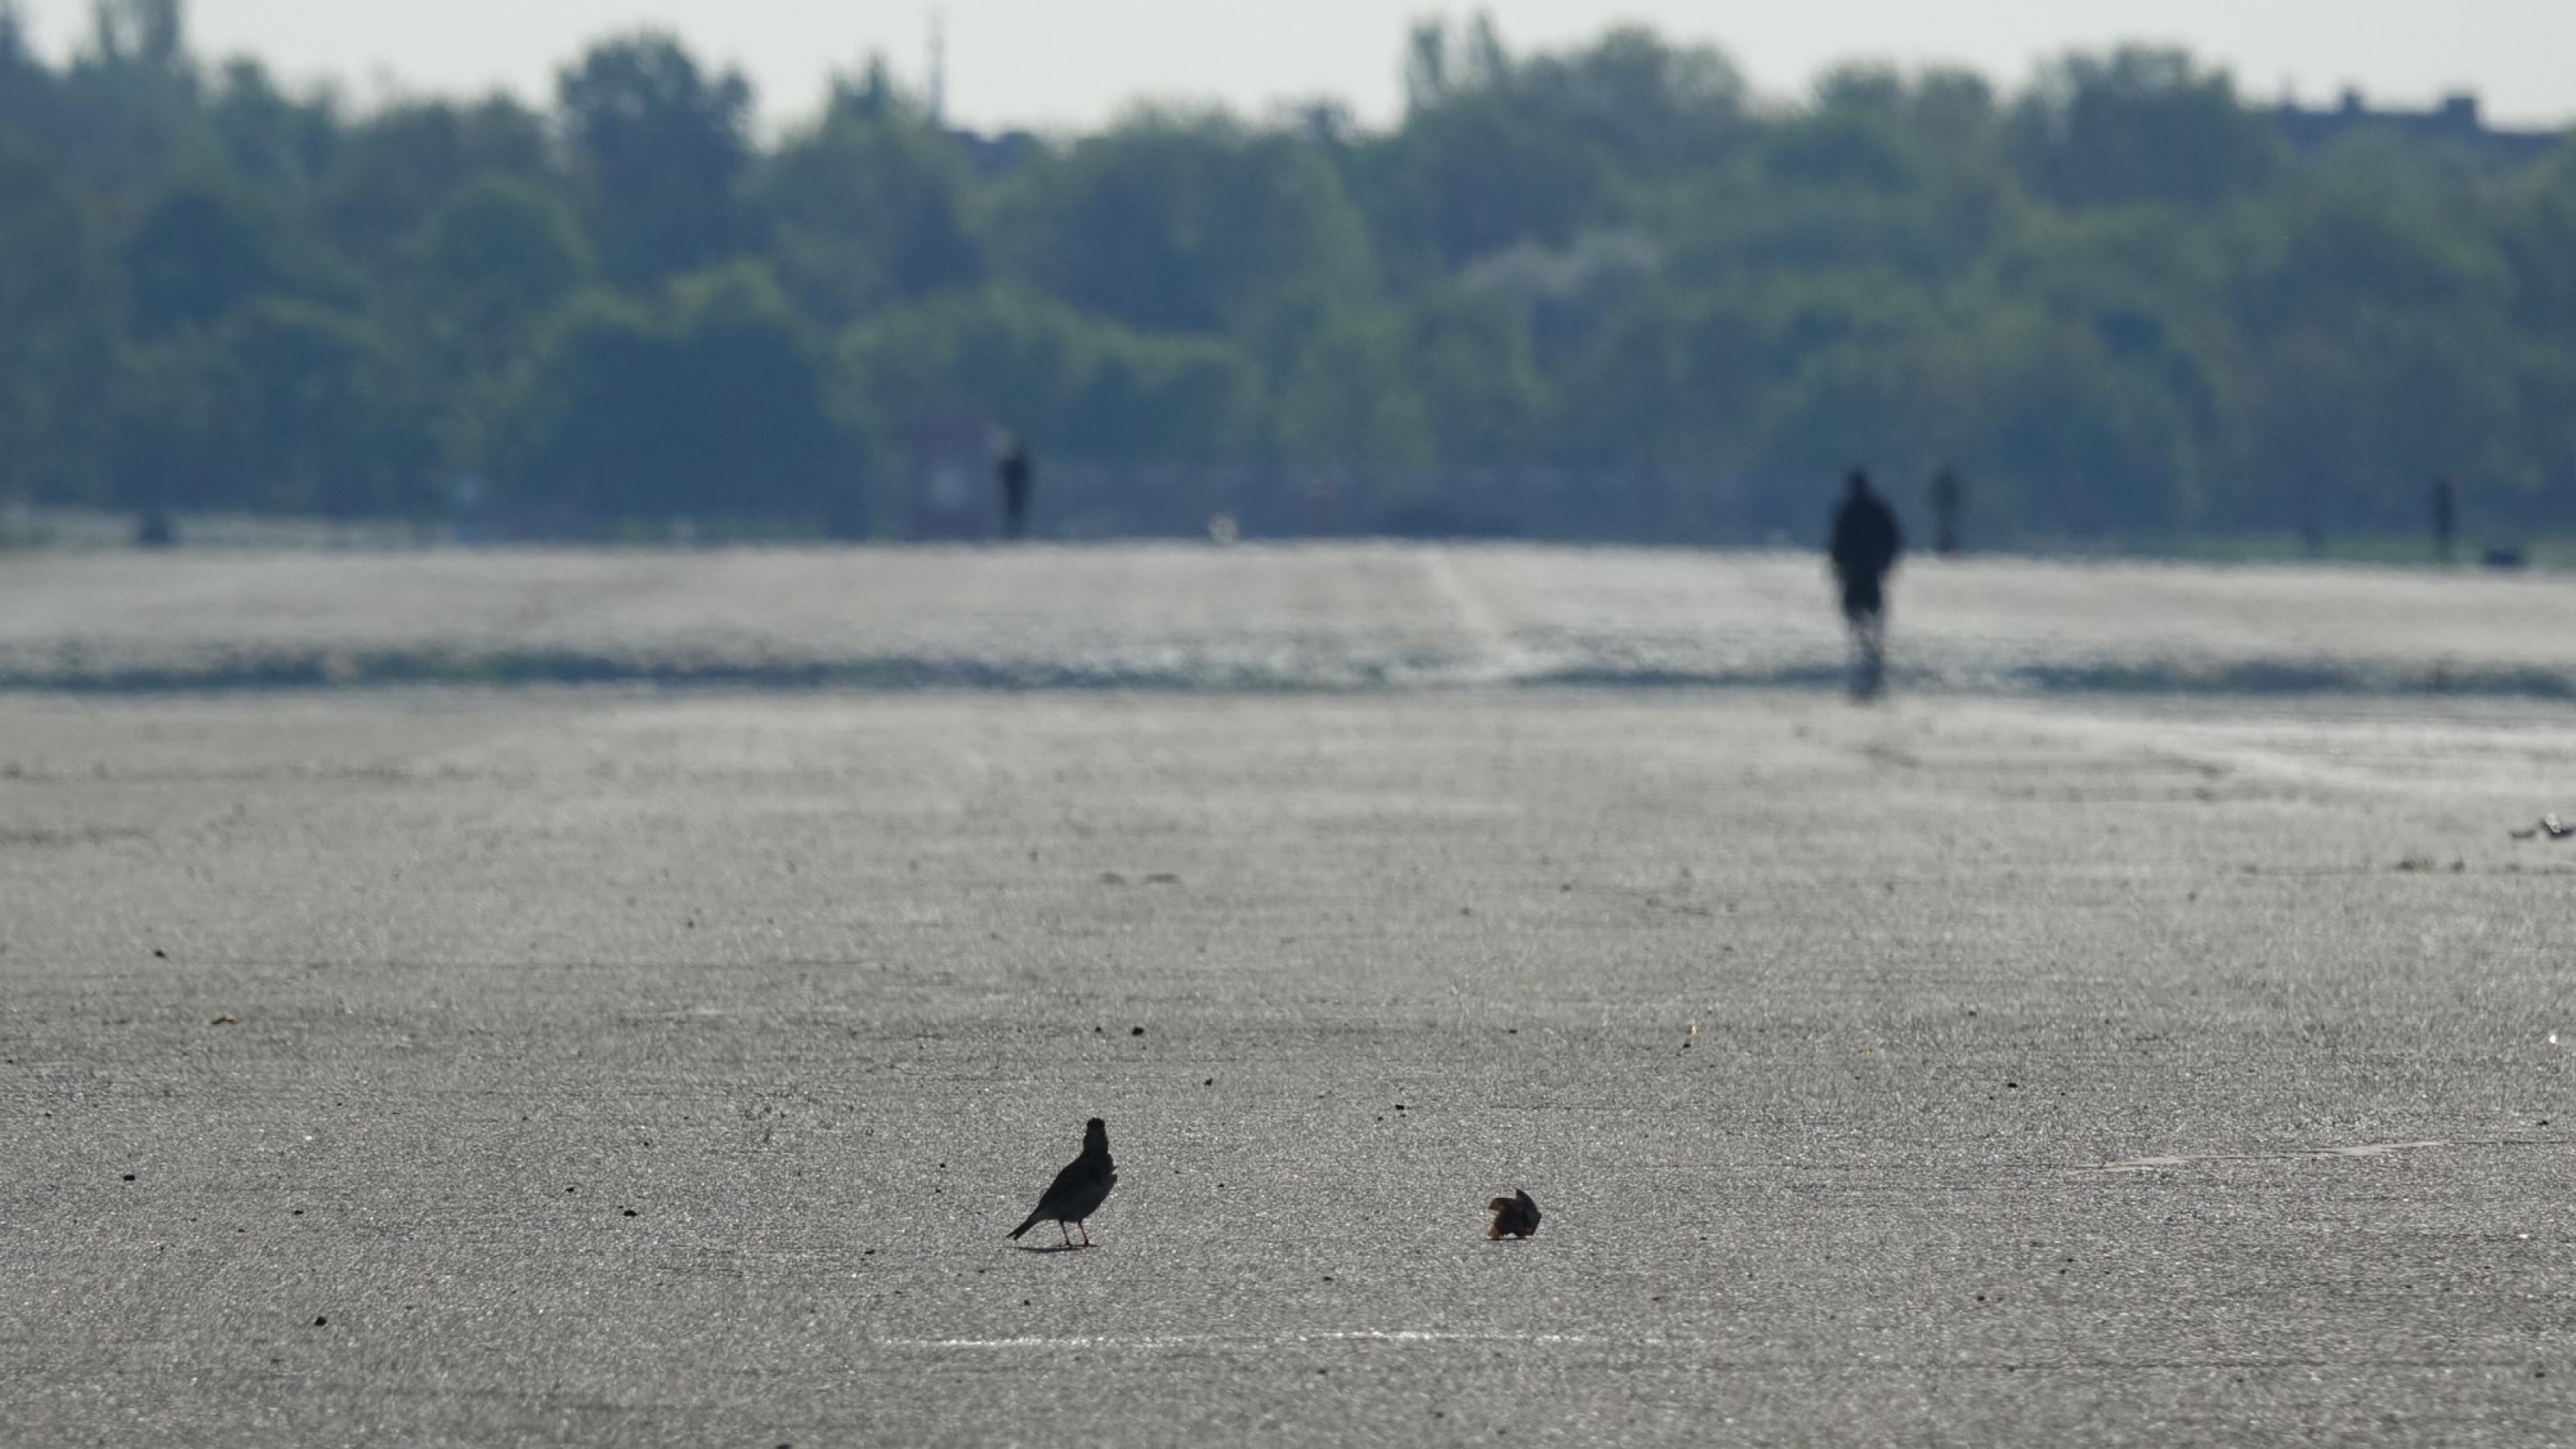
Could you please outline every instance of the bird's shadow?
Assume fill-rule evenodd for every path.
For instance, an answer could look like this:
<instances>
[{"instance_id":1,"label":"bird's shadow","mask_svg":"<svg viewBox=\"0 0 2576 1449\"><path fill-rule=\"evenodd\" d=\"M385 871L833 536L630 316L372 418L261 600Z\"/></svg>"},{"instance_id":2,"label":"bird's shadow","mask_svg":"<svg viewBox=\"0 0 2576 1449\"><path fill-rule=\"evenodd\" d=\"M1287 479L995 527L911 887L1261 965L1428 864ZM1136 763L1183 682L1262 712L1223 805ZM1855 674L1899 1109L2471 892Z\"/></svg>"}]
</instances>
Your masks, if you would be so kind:
<instances>
[{"instance_id":1,"label":"bird's shadow","mask_svg":"<svg viewBox=\"0 0 2576 1449\"><path fill-rule=\"evenodd\" d=\"M1075 1243L1054 1245L1015 1245L1015 1250L1025 1253L1044 1254L1059 1254L1084 1251L1096 1245Z\"/></svg>"}]
</instances>

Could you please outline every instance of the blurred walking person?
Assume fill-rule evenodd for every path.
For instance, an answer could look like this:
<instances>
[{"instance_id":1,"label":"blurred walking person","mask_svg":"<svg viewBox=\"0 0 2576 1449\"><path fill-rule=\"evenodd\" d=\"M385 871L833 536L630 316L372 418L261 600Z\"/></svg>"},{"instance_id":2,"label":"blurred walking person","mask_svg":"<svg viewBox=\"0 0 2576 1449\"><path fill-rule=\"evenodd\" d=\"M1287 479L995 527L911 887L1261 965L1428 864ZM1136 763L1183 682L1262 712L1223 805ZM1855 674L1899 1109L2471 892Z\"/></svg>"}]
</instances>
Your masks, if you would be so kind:
<instances>
[{"instance_id":1,"label":"blurred walking person","mask_svg":"<svg viewBox=\"0 0 2576 1449\"><path fill-rule=\"evenodd\" d=\"M2432 495L2432 518L2435 552L2438 562L2447 566L2454 561L2457 515L2457 490L2452 480L2446 475L2435 480Z\"/></svg>"},{"instance_id":2,"label":"blurred walking person","mask_svg":"<svg viewBox=\"0 0 2576 1449\"><path fill-rule=\"evenodd\" d=\"M1003 496L1006 539L1017 541L1024 535L1033 486L1034 466L1026 441L1014 435L1007 435L996 467Z\"/></svg>"},{"instance_id":3,"label":"blurred walking person","mask_svg":"<svg viewBox=\"0 0 2576 1449\"><path fill-rule=\"evenodd\" d=\"M1833 521L1828 554L1839 586L1842 611L1856 644L1851 688L1856 699L1874 698L1883 686L1886 605L1885 584L1903 549L1903 536L1895 514L1871 486L1865 471L1856 469L1848 476L1846 492Z\"/></svg>"}]
</instances>

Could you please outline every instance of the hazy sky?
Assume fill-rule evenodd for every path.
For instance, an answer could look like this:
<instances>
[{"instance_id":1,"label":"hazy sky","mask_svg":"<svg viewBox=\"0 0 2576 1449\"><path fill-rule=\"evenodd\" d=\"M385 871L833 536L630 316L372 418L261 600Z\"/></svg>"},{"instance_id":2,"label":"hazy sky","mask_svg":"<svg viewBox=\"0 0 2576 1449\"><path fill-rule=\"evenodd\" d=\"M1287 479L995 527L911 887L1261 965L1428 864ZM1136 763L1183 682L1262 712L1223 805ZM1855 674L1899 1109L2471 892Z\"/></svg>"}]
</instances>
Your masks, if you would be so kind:
<instances>
[{"instance_id":1,"label":"hazy sky","mask_svg":"<svg viewBox=\"0 0 2576 1449\"><path fill-rule=\"evenodd\" d=\"M2425 104L2446 90L2475 89L2506 123L2564 125L2576 114L2576 0L1622 0L1491 0L1486 5L1515 49L1579 40L1623 19L1726 47L1767 95L1791 96L1828 64L1852 57L1964 63L2016 85L2040 56L2134 38L2182 43L2233 68L2247 93L2325 100L2350 83L2389 103ZM700 55L741 66L759 85L768 122L792 121L818 104L828 74L879 48L910 81L923 74L931 0L192 0L197 48L211 54L254 52L291 79L338 78L363 102L393 89L450 92L506 87L536 99L550 93L554 70L595 36L650 24L679 30ZM1220 99L1257 111L1276 99L1338 95L1375 123L1395 114L1402 38L1414 17L1477 8L1395 0L946 0L950 115L977 127L1093 125L1136 97ZM20 0L47 54L60 57L84 29L89 0Z\"/></svg>"}]
</instances>

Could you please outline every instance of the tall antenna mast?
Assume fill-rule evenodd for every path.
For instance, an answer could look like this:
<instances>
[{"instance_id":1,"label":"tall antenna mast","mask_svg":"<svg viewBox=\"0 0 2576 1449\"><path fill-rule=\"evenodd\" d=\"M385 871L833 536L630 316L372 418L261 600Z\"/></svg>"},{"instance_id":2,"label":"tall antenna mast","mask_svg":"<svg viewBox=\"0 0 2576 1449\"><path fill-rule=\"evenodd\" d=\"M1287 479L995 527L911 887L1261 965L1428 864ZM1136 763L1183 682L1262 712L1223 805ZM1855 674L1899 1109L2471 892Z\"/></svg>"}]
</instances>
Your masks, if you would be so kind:
<instances>
[{"instance_id":1,"label":"tall antenna mast","mask_svg":"<svg viewBox=\"0 0 2576 1449\"><path fill-rule=\"evenodd\" d=\"M928 54L928 103L930 118L935 126L945 126L946 73L947 63L947 30L944 10L934 6L929 13Z\"/></svg>"}]
</instances>

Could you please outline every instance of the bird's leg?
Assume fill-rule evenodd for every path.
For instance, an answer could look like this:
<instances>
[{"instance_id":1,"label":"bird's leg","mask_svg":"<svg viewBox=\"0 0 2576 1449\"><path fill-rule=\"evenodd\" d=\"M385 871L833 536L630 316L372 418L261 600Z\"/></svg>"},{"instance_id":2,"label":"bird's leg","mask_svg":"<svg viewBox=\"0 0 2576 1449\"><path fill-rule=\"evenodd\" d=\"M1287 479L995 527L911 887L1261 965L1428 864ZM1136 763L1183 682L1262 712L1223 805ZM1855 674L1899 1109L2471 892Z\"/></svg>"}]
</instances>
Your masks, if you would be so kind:
<instances>
[{"instance_id":1,"label":"bird's leg","mask_svg":"<svg viewBox=\"0 0 2576 1449\"><path fill-rule=\"evenodd\" d=\"M1088 1237L1087 1221L1079 1222L1075 1225L1082 1230L1082 1246L1087 1247L1092 1246L1091 1241Z\"/></svg>"},{"instance_id":2,"label":"bird's leg","mask_svg":"<svg viewBox=\"0 0 2576 1449\"><path fill-rule=\"evenodd\" d=\"M1070 1233L1066 1229L1064 1222L1059 1220L1060 1235L1066 1248L1074 1247Z\"/></svg>"}]
</instances>

